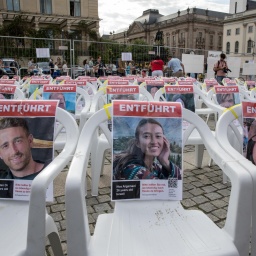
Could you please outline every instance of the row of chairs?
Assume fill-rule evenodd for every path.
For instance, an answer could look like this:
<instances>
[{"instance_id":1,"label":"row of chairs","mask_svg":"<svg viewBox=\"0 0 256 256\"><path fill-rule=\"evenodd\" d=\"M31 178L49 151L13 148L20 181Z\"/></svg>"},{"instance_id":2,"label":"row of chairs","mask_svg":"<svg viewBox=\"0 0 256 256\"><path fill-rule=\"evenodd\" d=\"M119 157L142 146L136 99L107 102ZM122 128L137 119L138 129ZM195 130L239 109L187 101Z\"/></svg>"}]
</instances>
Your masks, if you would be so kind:
<instances>
[{"instance_id":1,"label":"row of chairs","mask_svg":"<svg viewBox=\"0 0 256 256\"><path fill-rule=\"evenodd\" d=\"M183 118L191 124L184 134L184 140L188 138L193 129L197 129L201 136L209 154L215 162L231 180L232 188L225 226L222 230L214 224L208 217L199 211L184 210L180 203L175 201L156 201L144 202L132 201L115 203L115 209L113 214L103 214L98 217L94 235L90 236L85 198L86 184L86 169L91 151L91 147L94 142L93 137L98 127L108 119L105 109L101 109L91 116L84 126L78 142L76 154L73 158L66 181L66 208L67 230L67 245L68 255L153 255L157 253L161 255L170 255L170 250L175 255L249 255L249 245L252 213L253 187L251 174L219 144L207 125L201 118L187 110L183 111ZM157 221L156 212L161 212L161 221ZM111 113L111 106L107 111ZM106 137L111 141L106 133ZM88 142L85 146L84 141Z\"/></svg>"},{"instance_id":2,"label":"row of chairs","mask_svg":"<svg viewBox=\"0 0 256 256\"><path fill-rule=\"evenodd\" d=\"M90 156L96 158L100 148L100 144L95 145L95 136L98 136L99 127L108 144L111 145L111 135L105 123L112 111L112 106L94 110L80 127L80 133L74 118L59 108L57 112L57 120L63 124L67 135L66 143L62 151L46 169L33 180L30 202L2 202L0 213L8 219L2 219L1 226L5 230L11 231L0 239L2 255L44 255L45 240L44 235L48 236L55 255L63 255L56 227L53 220L46 212L45 192L47 187L57 176L68 162L72 160L67 177L65 198L67 227L67 241L68 255L151 255L155 254L170 255L170 250L175 255L248 255L249 247L251 219L254 212L253 203L254 196L252 174L239 162L247 162L242 158L235 158L218 141L213 135L206 123L197 115L184 109L184 119L190 123L184 135L184 142L188 139L193 131L197 130L203 143L214 161L231 180L232 188L225 228L220 229L200 211L190 211L184 210L180 203L175 201L123 202L116 202L114 214L104 214L99 216L94 235L90 236L85 198L86 190L86 170ZM163 213L161 222L156 223L155 214L160 211ZM20 232L15 242L11 244L14 230ZM210 101L204 101L221 113L224 109L219 109ZM99 174L99 166L95 168ZM251 255L255 255L254 248ZM104 105L104 100L100 103Z\"/></svg>"}]
</instances>

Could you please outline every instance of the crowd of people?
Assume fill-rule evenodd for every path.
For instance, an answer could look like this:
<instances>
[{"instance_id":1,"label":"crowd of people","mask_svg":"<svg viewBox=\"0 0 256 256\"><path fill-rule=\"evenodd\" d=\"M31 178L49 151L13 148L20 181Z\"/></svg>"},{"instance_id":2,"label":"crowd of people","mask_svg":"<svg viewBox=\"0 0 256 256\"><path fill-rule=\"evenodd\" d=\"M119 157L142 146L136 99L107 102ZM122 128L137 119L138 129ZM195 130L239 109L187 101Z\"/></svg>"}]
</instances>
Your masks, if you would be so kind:
<instances>
[{"instance_id":1,"label":"crowd of people","mask_svg":"<svg viewBox=\"0 0 256 256\"><path fill-rule=\"evenodd\" d=\"M152 76L161 77L166 76L183 77L186 75L190 76L190 73L185 73L185 67L181 60L171 55L168 56L168 60L166 62L157 54L152 61L138 64L131 60L129 61L123 61L119 60L115 63L105 64L100 55L95 59L91 56L83 60L82 64L83 74L79 74L82 75L97 77L111 75L127 76L128 75L140 75L141 77ZM53 58L49 58L48 64L49 72L53 78L63 75L71 75L71 68L68 64L66 60L57 57L54 61ZM226 60L226 56L223 52L221 55L220 53L220 58L214 65L213 71L215 72L215 77L219 84L222 84L222 79L227 76L227 71L230 71L227 64ZM27 75L34 75L42 73L42 71L34 60L34 58L30 58L27 65ZM20 65L15 57L13 62L10 64L10 68L16 73L20 69ZM0 58L0 67L3 67L3 62ZM1 76L5 74L0 74Z\"/></svg>"}]
</instances>

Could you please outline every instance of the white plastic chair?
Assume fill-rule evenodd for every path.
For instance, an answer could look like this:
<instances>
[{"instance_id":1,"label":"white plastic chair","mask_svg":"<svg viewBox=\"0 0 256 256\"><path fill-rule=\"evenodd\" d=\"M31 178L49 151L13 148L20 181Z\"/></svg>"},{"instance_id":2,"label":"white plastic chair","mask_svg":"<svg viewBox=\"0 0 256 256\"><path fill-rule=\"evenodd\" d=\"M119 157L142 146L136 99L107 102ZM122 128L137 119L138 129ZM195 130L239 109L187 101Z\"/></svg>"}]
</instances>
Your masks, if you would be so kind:
<instances>
[{"instance_id":1,"label":"white plastic chair","mask_svg":"<svg viewBox=\"0 0 256 256\"><path fill-rule=\"evenodd\" d=\"M238 105L234 107L233 106L232 111L226 111L219 119L216 126L216 138L218 142L227 153L235 160L237 164L242 166L242 168L245 168L247 172L251 175L253 183L253 198L252 205L253 209L252 216L252 224L251 247L251 256L256 256L256 203L255 199L256 195L256 166L252 164L252 162L245 158L242 154L242 135L237 128L233 123L234 120L241 119L242 115L242 105ZM230 139L234 139L234 136L236 140L240 140L240 151L238 148L234 148L230 142Z\"/></svg>"},{"instance_id":2,"label":"white plastic chair","mask_svg":"<svg viewBox=\"0 0 256 256\"><path fill-rule=\"evenodd\" d=\"M48 235L54 254L59 256L63 254L57 228L51 216L47 214L46 207L46 190L49 185L65 167L72 158L77 143L78 135L78 128L74 120L69 113L59 108L58 107L56 117L58 121L62 123L66 130L67 137L65 146L61 153L33 180L31 190L30 201L20 201L0 200L0 224L1 228L0 237L0 241L1 255L45 256L45 237Z\"/></svg>"},{"instance_id":3,"label":"white plastic chair","mask_svg":"<svg viewBox=\"0 0 256 256\"><path fill-rule=\"evenodd\" d=\"M92 137L99 124L107 120L107 115L104 108L93 115L86 123L80 135L75 155L70 166L66 182L66 210L67 232L67 251L69 256L100 255L116 256L125 255L151 256L156 255L167 256L171 255L218 256L248 256L249 243L252 191L252 182L250 174L238 165L221 147L213 136L207 125L201 118L187 110L183 109L183 118L194 126L198 130L211 157L230 178L232 183L232 187L225 226L222 230L210 219L199 210L185 210L179 201L116 201L114 213L99 215L93 236L90 235L85 197L86 189L86 170L90 154L90 149L93 142Z\"/></svg>"},{"instance_id":4,"label":"white plastic chair","mask_svg":"<svg viewBox=\"0 0 256 256\"><path fill-rule=\"evenodd\" d=\"M25 99L25 95L24 94L20 88L16 87L14 95L14 99L19 99L24 100Z\"/></svg>"},{"instance_id":5,"label":"white plastic chair","mask_svg":"<svg viewBox=\"0 0 256 256\"><path fill-rule=\"evenodd\" d=\"M191 133L187 140L185 140L185 145L194 145L195 147L195 166L199 168L201 168L203 159L204 149L204 144L202 139L201 136L195 128ZM210 113L212 111L217 114L221 115L221 113L226 109L214 103L214 102L208 99L212 98L209 96L205 96L203 92L196 86L194 86L194 91L198 98L200 96L203 100L204 102L207 106L208 107L203 109L210 109ZM165 101L166 99L162 96L165 92L164 88L161 88L156 92L154 100L157 101L161 98L161 99ZM214 135L215 131L212 131L213 135ZM196 113L198 114L197 110Z\"/></svg>"}]
</instances>

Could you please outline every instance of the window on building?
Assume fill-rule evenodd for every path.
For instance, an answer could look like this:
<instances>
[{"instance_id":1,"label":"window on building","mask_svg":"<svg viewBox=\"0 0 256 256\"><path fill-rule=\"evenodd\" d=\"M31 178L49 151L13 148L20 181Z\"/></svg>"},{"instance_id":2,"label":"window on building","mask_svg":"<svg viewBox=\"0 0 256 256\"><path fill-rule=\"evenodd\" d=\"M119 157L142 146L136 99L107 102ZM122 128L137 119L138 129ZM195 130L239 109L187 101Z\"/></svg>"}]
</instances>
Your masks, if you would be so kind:
<instances>
[{"instance_id":1,"label":"window on building","mask_svg":"<svg viewBox=\"0 0 256 256\"><path fill-rule=\"evenodd\" d=\"M237 35L241 34L240 33L240 28L236 28L235 33Z\"/></svg>"},{"instance_id":2,"label":"window on building","mask_svg":"<svg viewBox=\"0 0 256 256\"><path fill-rule=\"evenodd\" d=\"M213 43L213 35L210 35L210 45L214 44Z\"/></svg>"},{"instance_id":3,"label":"window on building","mask_svg":"<svg viewBox=\"0 0 256 256\"><path fill-rule=\"evenodd\" d=\"M247 53L252 53L252 49L255 45L255 42L250 39L249 41L248 39L247 46Z\"/></svg>"},{"instance_id":4,"label":"window on building","mask_svg":"<svg viewBox=\"0 0 256 256\"><path fill-rule=\"evenodd\" d=\"M230 52L230 42L227 42L226 45L226 53L229 54Z\"/></svg>"},{"instance_id":5,"label":"window on building","mask_svg":"<svg viewBox=\"0 0 256 256\"><path fill-rule=\"evenodd\" d=\"M218 38L218 45L222 45L222 37L220 35Z\"/></svg>"},{"instance_id":6,"label":"window on building","mask_svg":"<svg viewBox=\"0 0 256 256\"><path fill-rule=\"evenodd\" d=\"M253 31L253 26L248 26L248 33L252 33Z\"/></svg>"},{"instance_id":7,"label":"window on building","mask_svg":"<svg viewBox=\"0 0 256 256\"><path fill-rule=\"evenodd\" d=\"M52 14L52 0L40 0L40 12L44 14Z\"/></svg>"},{"instance_id":8,"label":"window on building","mask_svg":"<svg viewBox=\"0 0 256 256\"><path fill-rule=\"evenodd\" d=\"M239 53L239 42L237 40L235 43L235 47L234 51L235 53Z\"/></svg>"},{"instance_id":9,"label":"window on building","mask_svg":"<svg viewBox=\"0 0 256 256\"><path fill-rule=\"evenodd\" d=\"M70 0L70 15L73 16L81 16L81 4L80 2L82 1L78 0Z\"/></svg>"},{"instance_id":10,"label":"window on building","mask_svg":"<svg viewBox=\"0 0 256 256\"><path fill-rule=\"evenodd\" d=\"M173 44L177 43L176 42L176 39L174 35L173 37Z\"/></svg>"},{"instance_id":11,"label":"window on building","mask_svg":"<svg viewBox=\"0 0 256 256\"><path fill-rule=\"evenodd\" d=\"M7 0L7 10L10 11L20 11L20 0Z\"/></svg>"},{"instance_id":12,"label":"window on building","mask_svg":"<svg viewBox=\"0 0 256 256\"><path fill-rule=\"evenodd\" d=\"M231 34L231 29L228 29L227 32L227 36L230 36Z\"/></svg>"},{"instance_id":13,"label":"window on building","mask_svg":"<svg viewBox=\"0 0 256 256\"><path fill-rule=\"evenodd\" d=\"M202 32L199 32L198 34L199 38L202 38Z\"/></svg>"},{"instance_id":14,"label":"window on building","mask_svg":"<svg viewBox=\"0 0 256 256\"><path fill-rule=\"evenodd\" d=\"M166 41L166 45L169 46L170 44L170 40L169 36L167 36Z\"/></svg>"}]
</instances>

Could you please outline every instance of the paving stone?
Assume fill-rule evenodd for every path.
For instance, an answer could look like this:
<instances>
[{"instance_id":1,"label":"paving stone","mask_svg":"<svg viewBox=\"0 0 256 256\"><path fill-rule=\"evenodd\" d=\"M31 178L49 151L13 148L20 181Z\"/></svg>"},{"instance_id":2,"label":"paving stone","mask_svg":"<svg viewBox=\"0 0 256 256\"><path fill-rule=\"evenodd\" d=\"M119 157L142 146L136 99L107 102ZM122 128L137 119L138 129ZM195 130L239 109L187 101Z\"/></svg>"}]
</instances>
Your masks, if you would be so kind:
<instances>
[{"instance_id":1,"label":"paving stone","mask_svg":"<svg viewBox=\"0 0 256 256\"><path fill-rule=\"evenodd\" d=\"M213 200L218 199L223 197L223 196L215 192L210 193L206 194L205 193L205 197L210 198L208 199Z\"/></svg>"},{"instance_id":2,"label":"paving stone","mask_svg":"<svg viewBox=\"0 0 256 256\"><path fill-rule=\"evenodd\" d=\"M208 172L204 174L206 175L205 176L209 177L207 178L212 177L210 178L215 177L218 175L213 172Z\"/></svg>"},{"instance_id":3,"label":"paving stone","mask_svg":"<svg viewBox=\"0 0 256 256\"><path fill-rule=\"evenodd\" d=\"M94 219L93 214L88 214L88 220L89 224L95 223L95 220L97 219Z\"/></svg>"},{"instance_id":4,"label":"paving stone","mask_svg":"<svg viewBox=\"0 0 256 256\"><path fill-rule=\"evenodd\" d=\"M211 212L216 209L216 207L210 203L207 203L199 205L199 208L203 210L203 211L207 213L210 212Z\"/></svg>"},{"instance_id":5,"label":"paving stone","mask_svg":"<svg viewBox=\"0 0 256 256\"><path fill-rule=\"evenodd\" d=\"M211 186L205 186L202 188L206 193L210 193L213 192L217 190L215 187Z\"/></svg>"},{"instance_id":6,"label":"paving stone","mask_svg":"<svg viewBox=\"0 0 256 256\"><path fill-rule=\"evenodd\" d=\"M98 196L98 199L99 203L109 202L111 199L109 195L100 195L102 196Z\"/></svg>"},{"instance_id":7,"label":"paving stone","mask_svg":"<svg viewBox=\"0 0 256 256\"><path fill-rule=\"evenodd\" d=\"M65 196L61 196L59 197L56 198L57 203L65 203Z\"/></svg>"},{"instance_id":8,"label":"paving stone","mask_svg":"<svg viewBox=\"0 0 256 256\"><path fill-rule=\"evenodd\" d=\"M56 213L52 213L51 215L54 221L59 221L63 219L63 218L60 212L54 212Z\"/></svg>"},{"instance_id":9,"label":"paving stone","mask_svg":"<svg viewBox=\"0 0 256 256\"><path fill-rule=\"evenodd\" d=\"M198 181L198 179L194 176L190 176L186 178L191 182L196 181Z\"/></svg>"},{"instance_id":10,"label":"paving stone","mask_svg":"<svg viewBox=\"0 0 256 256\"><path fill-rule=\"evenodd\" d=\"M190 190L195 188L195 186L190 183L183 183L183 189L186 190Z\"/></svg>"},{"instance_id":11,"label":"paving stone","mask_svg":"<svg viewBox=\"0 0 256 256\"><path fill-rule=\"evenodd\" d=\"M186 200L182 200L181 204L182 202L182 205L186 208L191 207L196 205L197 204L190 199L184 199Z\"/></svg>"},{"instance_id":12,"label":"paving stone","mask_svg":"<svg viewBox=\"0 0 256 256\"><path fill-rule=\"evenodd\" d=\"M55 204L57 205L53 205L49 208L51 208L51 212L54 212L52 213L57 212L60 211L58 212L65 210L65 204Z\"/></svg>"},{"instance_id":13,"label":"paving stone","mask_svg":"<svg viewBox=\"0 0 256 256\"><path fill-rule=\"evenodd\" d=\"M230 194L230 190L228 189L221 189L223 190L218 190L218 194L219 193L224 196L229 196Z\"/></svg>"},{"instance_id":14,"label":"paving stone","mask_svg":"<svg viewBox=\"0 0 256 256\"><path fill-rule=\"evenodd\" d=\"M92 206L98 204L98 200L94 197L90 197L92 198L88 198L86 201L86 203L88 206Z\"/></svg>"},{"instance_id":15,"label":"paving stone","mask_svg":"<svg viewBox=\"0 0 256 256\"><path fill-rule=\"evenodd\" d=\"M202 174L205 173L205 169L195 169L197 170L193 170L192 173L196 175Z\"/></svg>"},{"instance_id":16,"label":"paving stone","mask_svg":"<svg viewBox=\"0 0 256 256\"><path fill-rule=\"evenodd\" d=\"M66 242L67 238L66 235L66 231L59 231L60 241L62 242Z\"/></svg>"},{"instance_id":17,"label":"paving stone","mask_svg":"<svg viewBox=\"0 0 256 256\"><path fill-rule=\"evenodd\" d=\"M201 195L205 192L201 189L199 188L195 189L190 190L190 193L194 195L195 196Z\"/></svg>"},{"instance_id":18,"label":"paving stone","mask_svg":"<svg viewBox=\"0 0 256 256\"><path fill-rule=\"evenodd\" d=\"M210 213L207 214L207 215L212 221L216 223L217 222L221 220L214 215Z\"/></svg>"},{"instance_id":19,"label":"paving stone","mask_svg":"<svg viewBox=\"0 0 256 256\"><path fill-rule=\"evenodd\" d=\"M191 198L194 196L192 194L186 191L184 192L183 193L183 200L186 199Z\"/></svg>"},{"instance_id":20,"label":"paving stone","mask_svg":"<svg viewBox=\"0 0 256 256\"><path fill-rule=\"evenodd\" d=\"M213 210L212 214L221 219L227 218L226 217L227 211L223 209L218 209L214 211Z\"/></svg>"},{"instance_id":21,"label":"paving stone","mask_svg":"<svg viewBox=\"0 0 256 256\"><path fill-rule=\"evenodd\" d=\"M222 183L213 183L215 184L211 184L218 189L223 189L227 187L228 186Z\"/></svg>"},{"instance_id":22,"label":"paving stone","mask_svg":"<svg viewBox=\"0 0 256 256\"><path fill-rule=\"evenodd\" d=\"M212 201L210 202L218 208L222 208L225 209L226 206L227 208L227 202L226 202L222 200L214 200L216 201Z\"/></svg>"},{"instance_id":23,"label":"paving stone","mask_svg":"<svg viewBox=\"0 0 256 256\"><path fill-rule=\"evenodd\" d=\"M108 210L109 210L112 208L108 205L110 204L104 203L96 205L93 206L96 212L104 213L105 212Z\"/></svg>"},{"instance_id":24,"label":"paving stone","mask_svg":"<svg viewBox=\"0 0 256 256\"><path fill-rule=\"evenodd\" d=\"M216 224L219 228L223 228L225 224L225 221L219 221L221 222L216 222Z\"/></svg>"},{"instance_id":25,"label":"paving stone","mask_svg":"<svg viewBox=\"0 0 256 256\"><path fill-rule=\"evenodd\" d=\"M191 182L191 184L198 188L198 187L202 187L204 184L202 182L198 181L194 182Z\"/></svg>"},{"instance_id":26,"label":"paving stone","mask_svg":"<svg viewBox=\"0 0 256 256\"><path fill-rule=\"evenodd\" d=\"M87 213L90 214L95 212L94 208L91 206L87 206Z\"/></svg>"},{"instance_id":27,"label":"paving stone","mask_svg":"<svg viewBox=\"0 0 256 256\"><path fill-rule=\"evenodd\" d=\"M203 196L199 196L197 197L193 197L192 200L197 204L202 204L208 201L209 200L205 197Z\"/></svg>"},{"instance_id":28,"label":"paving stone","mask_svg":"<svg viewBox=\"0 0 256 256\"><path fill-rule=\"evenodd\" d=\"M61 230L66 230L66 220L62 220L61 222L60 220L60 224Z\"/></svg>"},{"instance_id":29,"label":"paving stone","mask_svg":"<svg viewBox=\"0 0 256 256\"><path fill-rule=\"evenodd\" d=\"M110 194L111 192L111 188L110 187L107 187L99 189L99 194L102 194L100 195L105 194Z\"/></svg>"},{"instance_id":30,"label":"paving stone","mask_svg":"<svg viewBox=\"0 0 256 256\"><path fill-rule=\"evenodd\" d=\"M90 224L89 226L90 234L93 235L95 227L93 226L95 225Z\"/></svg>"}]
</instances>

